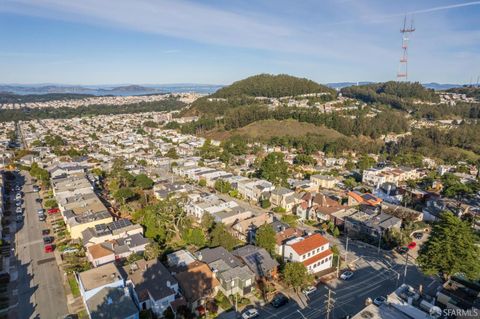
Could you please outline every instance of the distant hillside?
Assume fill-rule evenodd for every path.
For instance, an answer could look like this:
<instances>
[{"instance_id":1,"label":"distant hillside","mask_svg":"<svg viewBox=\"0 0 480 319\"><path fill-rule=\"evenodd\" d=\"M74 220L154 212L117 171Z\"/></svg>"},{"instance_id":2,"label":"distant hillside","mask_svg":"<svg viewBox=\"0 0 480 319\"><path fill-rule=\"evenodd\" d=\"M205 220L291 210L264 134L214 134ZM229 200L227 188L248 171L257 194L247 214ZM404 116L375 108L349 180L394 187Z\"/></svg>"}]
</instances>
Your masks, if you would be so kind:
<instances>
[{"instance_id":1,"label":"distant hillside","mask_svg":"<svg viewBox=\"0 0 480 319\"><path fill-rule=\"evenodd\" d=\"M9 93L4 93L0 92L0 104L5 103L17 103L40 102L46 102L56 100L66 100L81 99L89 97L93 97L93 95L83 94L59 93L38 94L34 94L20 95Z\"/></svg>"},{"instance_id":2,"label":"distant hillside","mask_svg":"<svg viewBox=\"0 0 480 319\"><path fill-rule=\"evenodd\" d=\"M326 86L336 89L341 89L347 87L360 85L360 86L364 85L373 84L376 82L372 82L364 81L362 82L341 82L327 83ZM433 82L429 82L431 83L422 83L421 85L428 89L441 90L445 90L447 89L460 87L463 85L459 84L445 84Z\"/></svg>"},{"instance_id":3,"label":"distant hillside","mask_svg":"<svg viewBox=\"0 0 480 319\"><path fill-rule=\"evenodd\" d=\"M214 130L205 134L206 137L219 140L225 140L232 136L238 135L245 136L251 139L256 140L268 141L270 138L284 136L299 137L308 134L312 134L321 135L328 139L333 140L345 136L334 129L330 129L324 126L318 126L311 123L300 122L294 119L280 120L269 119L257 121L241 128L228 131L220 131Z\"/></svg>"},{"instance_id":4,"label":"distant hillside","mask_svg":"<svg viewBox=\"0 0 480 319\"><path fill-rule=\"evenodd\" d=\"M464 87L453 88L446 90L446 92L453 93L464 94L468 97L472 97L478 100L480 100L480 87L466 86Z\"/></svg>"},{"instance_id":5,"label":"distant hillside","mask_svg":"<svg viewBox=\"0 0 480 319\"><path fill-rule=\"evenodd\" d=\"M211 97L218 98L227 98L244 96L257 97L276 97L293 96L310 93L314 93L329 92L335 95L335 91L325 86L304 78L299 78L292 76L282 74L278 75L260 74L235 82L231 85L223 88L214 93Z\"/></svg>"},{"instance_id":6,"label":"distant hillside","mask_svg":"<svg viewBox=\"0 0 480 319\"><path fill-rule=\"evenodd\" d=\"M366 85L354 86L343 88L341 91L344 96L358 99L367 103L376 103L385 104L397 109L407 110L410 109L412 101L417 100L432 102L438 102L439 98L432 89L427 89L418 82L413 83L409 82L397 82L391 81L389 82L368 84Z\"/></svg>"}]
</instances>

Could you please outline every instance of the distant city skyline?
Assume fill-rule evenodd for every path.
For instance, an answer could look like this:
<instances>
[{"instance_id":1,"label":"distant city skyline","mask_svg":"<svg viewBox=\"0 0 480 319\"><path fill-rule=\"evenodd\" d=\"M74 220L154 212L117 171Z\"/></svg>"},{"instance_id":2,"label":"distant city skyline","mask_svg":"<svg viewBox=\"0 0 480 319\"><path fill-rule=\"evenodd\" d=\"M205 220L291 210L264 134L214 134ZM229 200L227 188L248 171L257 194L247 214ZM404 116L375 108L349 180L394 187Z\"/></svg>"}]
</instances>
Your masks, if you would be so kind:
<instances>
[{"instance_id":1,"label":"distant city skyline","mask_svg":"<svg viewBox=\"0 0 480 319\"><path fill-rule=\"evenodd\" d=\"M0 83L36 84L47 83L79 85L156 84L190 83L201 84L226 84L259 73L284 73L312 79L320 83L394 80L401 52L401 35L399 31L406 13L414 17L416 30L410 41L409 81L452 83L475 83L480 73L480 1L388 1L372 0L280 1L254 0L229 2L214 0L201 1L129 0L85 0L81 2L58 0L4 0L0 7Z\"/></svg>"}]
</instances>

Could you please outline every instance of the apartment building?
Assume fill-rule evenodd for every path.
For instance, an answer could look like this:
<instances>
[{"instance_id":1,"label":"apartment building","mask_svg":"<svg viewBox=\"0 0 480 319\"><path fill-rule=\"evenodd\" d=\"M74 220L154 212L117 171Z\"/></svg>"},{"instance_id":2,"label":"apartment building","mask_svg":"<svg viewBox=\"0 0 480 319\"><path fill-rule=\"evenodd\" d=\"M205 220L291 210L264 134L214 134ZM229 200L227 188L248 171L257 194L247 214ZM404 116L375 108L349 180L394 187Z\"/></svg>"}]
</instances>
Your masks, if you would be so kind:
<instances>
[{"instance_id":1,"label":"apartment building","mask_svg":"<svg viewBox=\"0 0 480 319\"><path fill-rule=\"evenodd\" d=\"M332 263L333 253L330 249L330 244L327 239L319 234L315 234L305 237L297 237L286 242L284 246L284 260L292 262L303 262L309 273L314 274L332 267Z\"/></svg>"}]
</instances>

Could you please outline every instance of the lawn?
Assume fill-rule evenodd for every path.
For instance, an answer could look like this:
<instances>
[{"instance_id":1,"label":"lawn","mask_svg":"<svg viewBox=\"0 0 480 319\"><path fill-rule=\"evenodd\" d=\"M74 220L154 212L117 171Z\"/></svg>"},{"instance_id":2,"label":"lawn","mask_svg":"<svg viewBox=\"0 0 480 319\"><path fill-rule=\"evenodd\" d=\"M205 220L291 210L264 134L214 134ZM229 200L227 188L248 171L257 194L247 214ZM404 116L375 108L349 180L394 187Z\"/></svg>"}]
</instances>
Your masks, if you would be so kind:
<instances>
[{"instance_id":1,"label":"lawn","mask_svg":"<svg viewBox=\"0 0 480 319\"><path fill-rule=\"evenodd\" d=\"M73 274L69 274L68 277L68 282L72 292L73 296L76 297L80 296L80 293L77 281L76 280L74 275Z\"/></svg>"}]
</instances>

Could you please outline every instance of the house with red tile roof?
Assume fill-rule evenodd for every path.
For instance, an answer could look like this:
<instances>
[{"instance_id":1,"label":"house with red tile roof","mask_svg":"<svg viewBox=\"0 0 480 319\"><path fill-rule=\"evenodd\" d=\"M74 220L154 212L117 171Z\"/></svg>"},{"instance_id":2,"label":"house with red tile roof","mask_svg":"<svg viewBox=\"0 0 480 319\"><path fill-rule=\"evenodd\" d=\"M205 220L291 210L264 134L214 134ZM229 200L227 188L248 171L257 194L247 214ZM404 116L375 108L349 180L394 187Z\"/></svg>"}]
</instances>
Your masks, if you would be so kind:
<instances>
[{"instance_id":1,"label":"house with red tile roof","mask_svg":"<svg viewBox=\"0 0 480 319\"><path fill-rule=\"evenodd\" d=\"M363 194L357 191L350 191L348 194L348 206L366 205L371 206L376 206L382 203L382 199L379 198L371 194L367 193L368 194Z\"/></svg>"},{"instance_id":2,"label":"house with red tile roof","mask_svg":"<svg viewBox=\"0 0 480 319\"><path fill-rule=\"evenodd\" d=\"M332 267L333 253L330 249L330 244L327 239L319 234L315 234L304 237L297 237L285 243L284 248L284 260L288 262L303 262L309 273L314 274Z\"/></svg>"}]
</instances>

